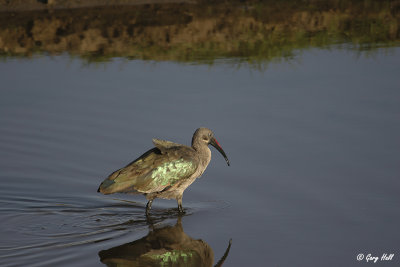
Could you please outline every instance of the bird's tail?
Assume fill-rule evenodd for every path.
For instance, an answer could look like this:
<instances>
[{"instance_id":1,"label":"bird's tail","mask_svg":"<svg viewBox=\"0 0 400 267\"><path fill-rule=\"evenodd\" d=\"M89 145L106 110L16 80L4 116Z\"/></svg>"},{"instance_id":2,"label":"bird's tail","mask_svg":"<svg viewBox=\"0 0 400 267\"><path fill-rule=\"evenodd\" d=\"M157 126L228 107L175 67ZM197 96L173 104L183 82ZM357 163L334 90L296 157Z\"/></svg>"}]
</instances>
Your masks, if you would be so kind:
<instances>
[{"instance_id":1,"label":"bird's tail","mask_svg":"<svg viewBox=\"0 0 400 267\"><path fill-rule=\"evenodd\" d=\"M119 174L121 170L118 170L114 172L101 183L97 191L98 192L105 194L111 194L117 192L119 188L118 189L118 185L115 181L115 179Z\"/></svg>"},{"instance_id":2,"label":"bird's tail","mask_svg":"<svg viewBox=\"0 0 400 267\"><path fill-rule=\"evenodd\" d=\"M112 184L114 184L114 181L106 179L106 180L103 181L100 185L97 191L98 192L105 194L109 194L113 193L111 189L112 189Z\"/></svg>"},{"instance_id":3,"label":"bird's tail","mask_svg":"<svg viewBox=\"0 0 400 267\"><path fill-rule=\"evenodd\" d=\"M119 192L122 193L126 193L133 194L138 193L140 192L136 191L134 187L137 181L135 178L130 177L129 172L126 172L126 171L125 167L121 169L114 172L107 178L101 183L97 191L98 192L105 194L110 194Z\"/></svg>"}]
</instances>

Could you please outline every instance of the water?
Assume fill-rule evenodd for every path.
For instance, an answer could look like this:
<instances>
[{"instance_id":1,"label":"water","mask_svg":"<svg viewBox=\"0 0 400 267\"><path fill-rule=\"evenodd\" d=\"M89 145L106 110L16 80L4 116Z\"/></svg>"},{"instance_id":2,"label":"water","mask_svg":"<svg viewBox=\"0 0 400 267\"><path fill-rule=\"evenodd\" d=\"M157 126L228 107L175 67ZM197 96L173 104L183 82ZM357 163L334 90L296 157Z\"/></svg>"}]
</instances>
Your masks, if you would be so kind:
<instances>
[{"instance_id":1,"label":"water","mask_svg":"<svg viewBox=\"0 0 400 267\"><path fill-rule=\"evenodd\" d=\"M400 210L400 138L400 90L399 75L400 49L398 45L365 51L346 47L355 45L350 42L343 45L295 47L288 56L273 55L274 60L258 56L232 57L217 53L213 59L182 60L178 58L159 58L159 54L147 60L130 60L129 55L113 57L105 54L106 60L87 61L86 51L75 57L70 49L58 54L49 48L42 53L14 54L7 56L0 63L0 266L106 266L140 266L155 264L145 254L152 248L159 251L167 247L174 249L165 257L176 258L178 250L187 256L181 259L192 266L213 266L225 255L224 266L365 266L368 253L379 258L375 265L396 266L400 265ZM204 175L185 191L183 202L186 214L179 217L174 200L154 200L151 218L145 218L145 197L119 194L105 196L96 192L100 182L112 172L128 163L152 147L151 138L159 138L189 145L194 130L202 126L212 129L231 162L230 168L217 151L211 147L213 158ZM384 253L395 256L385 262L381 257ZM364 253L364 258L359 263L356 256ZM369 45L380 47L381 41ZM233 244L228 252L229 239Z\"/></svg>"},{"instance_id":2,"label":"water","mask_svg":"<svg viewBox=\"0 0 400 267\"><path fill-rule=\"evenodd\" d=\"M183 203L188 212L182 219L184 233L194 239L202 239L213 249L216 262L223 255L231 237L232 248L225 262L226 266L261 265L285 266L328 265L356 265L357 253L396 253L391 267L397 264L400 214L398 209L400 129L398 122L400 93L398 79L399 48L387 55L380 53L373 58L356 58L341 50L330 51L314 49L303 53L300 63L273 63L266 72L251 71L247 68L233 69L224 64L211 67L206 66L119 60L100 66L85 67L80 60L72 60L63 56L53 58L41 57L28 60L9 60L1 64L2 77L0 131L1 181L1 266L33 266L66 265L101 266L98 252L140 239L150 232L144 213L145 199L140 196L115 195L105 196L96 192L99 183L112 171L124 165L152 146L150 138L157 137L189 145L192 133L199 125L212 128L231 161L231 167L227 167L222 157L214 149L212 162L204 175L185 191ZM156 227L174 226L177 222L176 201L156 200L154 204Z\"/></svg>"}]
</instances>

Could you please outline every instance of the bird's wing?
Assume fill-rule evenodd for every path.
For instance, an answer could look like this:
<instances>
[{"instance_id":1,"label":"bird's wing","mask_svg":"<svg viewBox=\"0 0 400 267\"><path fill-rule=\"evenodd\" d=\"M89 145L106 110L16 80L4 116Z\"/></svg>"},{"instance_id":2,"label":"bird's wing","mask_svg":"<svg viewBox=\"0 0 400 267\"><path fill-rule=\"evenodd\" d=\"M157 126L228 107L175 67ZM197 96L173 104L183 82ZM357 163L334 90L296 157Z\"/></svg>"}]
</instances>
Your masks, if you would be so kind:
<instances>
[{"instance_id":1,"label":"bird's wing","mask_svg":"<svg viewBox=\"0 0 400 267\"><path fill-rule=\"evenodd\" d=\"M153 138L152 140L154 145L163 153L167 151L169 149L173 147L181 147L184 145L179 144L169 141Z\"/></svg>"},{"instance_id":2,"label":"bird's wing","mask_svg":"<svg viewBox=\"0 0 400 267\"><path fill-rule=\"evenodd\" d=\"M99 187L99 191L105 194L109 194L119 192L132 193L136 192L143 193L148 193L159 192L170 186L174 185L178 181L189 178L197 169L199 161L197 156L193 149L182 145L166 147L174 142L169 142L166 146L159 148L160 145L150 150L134 161L123 168L112 173Z\"/></svg>"}]
</instances>

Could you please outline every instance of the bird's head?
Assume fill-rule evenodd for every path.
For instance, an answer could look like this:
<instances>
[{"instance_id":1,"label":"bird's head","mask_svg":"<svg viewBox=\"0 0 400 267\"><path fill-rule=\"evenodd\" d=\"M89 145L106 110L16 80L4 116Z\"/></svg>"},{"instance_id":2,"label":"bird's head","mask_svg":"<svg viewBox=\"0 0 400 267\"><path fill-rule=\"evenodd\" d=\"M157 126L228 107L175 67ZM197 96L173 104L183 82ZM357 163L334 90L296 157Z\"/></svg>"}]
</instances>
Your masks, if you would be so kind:
<instances>
[{"instance_id":1,"label":"bird's head","mask_svg":"<svg viewBox=\"0 0 400 267\"><path fill-rule=\"evenodd\" d=\"M229 160L221 146L214 136L213 132L210 129L206 128L198 128L194 134L193 136L192 143L193 144L195 140L200 143L202 142L206 144L206 145L210 145L209 144L216 148L223 156L225 159L229 167L230 165Z\"/></svg>"}]
</instances>

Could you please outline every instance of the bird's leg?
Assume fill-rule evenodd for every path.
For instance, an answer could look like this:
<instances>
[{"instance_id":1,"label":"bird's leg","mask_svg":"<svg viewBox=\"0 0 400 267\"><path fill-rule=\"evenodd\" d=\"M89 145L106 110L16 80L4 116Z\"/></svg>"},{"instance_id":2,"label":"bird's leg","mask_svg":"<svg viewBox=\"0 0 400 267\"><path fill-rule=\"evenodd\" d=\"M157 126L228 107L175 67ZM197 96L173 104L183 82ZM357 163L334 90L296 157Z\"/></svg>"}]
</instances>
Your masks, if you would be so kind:
<instances>
[{"instance_id":1,"label":"bird's leg","mask_svg":"<svg viewBox=\"0 0 400 267\"><path fill-rule=\"evenodd\" d=\"M146 215L149 215L149 211L150 212L153 200L152 199L148 201L146 207Z\"/></svg>"},{"instance_id":2,"label":"bird's leg","mask_svg":"<svg viewBox=\"0 0 400 267\"><path fill-rule=\"evenodd\" d=\"M182 197L184 196L179 196L178 198L177 196L178 209L179 213L184 213L184 211L182 205Z\"/></svg>"}]
</instances>

